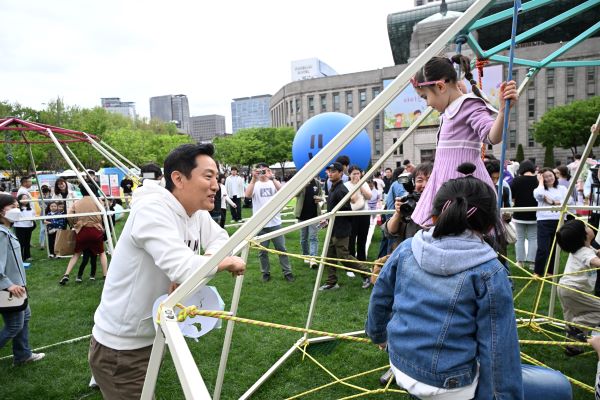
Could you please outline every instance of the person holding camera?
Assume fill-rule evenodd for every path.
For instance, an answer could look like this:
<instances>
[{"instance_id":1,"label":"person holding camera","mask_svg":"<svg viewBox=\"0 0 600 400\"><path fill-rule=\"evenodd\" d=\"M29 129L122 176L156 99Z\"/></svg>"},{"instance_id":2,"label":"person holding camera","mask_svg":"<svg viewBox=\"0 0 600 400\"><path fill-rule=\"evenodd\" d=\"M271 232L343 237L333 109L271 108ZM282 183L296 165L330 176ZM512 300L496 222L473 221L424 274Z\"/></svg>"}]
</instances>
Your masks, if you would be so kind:
<instances>
[{"instance_id":1,"label":"person holding camera","mask_svg":"<svg viewBox=\"0 0 600 400\"><path fill-rule=\"evenodd\" d=\"M394 205L395 212L391 218L384 223L382 227L385 235L389 242L388 249L388 254L391 254L396 247L403 241L408 238L413 237L421 227L411 220L411 216L422 193L426 186L433 167L432 163L426 162L415 167L413 173L409 175L400 175L398 180L403 187L407 194L401 197L396 197Z\"/></svg>"},{"instance_id":2,"label":"person holding camera","mask_svg":"<svg viewBox=\"0 0 600 400\"><path fill-rule=\"evenodd\" d=\"M264 206L265 206L281 187L281 183L277 180L267 164L263 163L258 163L252 173L252 178L245 191L245 198L252 198L252 203L253 215ZM270 281L270 265L267 251L261 250L259 253L263 283ZM279 258L280 263L284 277L288 282L293 282L295 279L293 275L289 260L287 255L281 254ZM265 224L263 228L258 234L258 236L281 229L281 218L279 212L270 221ZM271 240L273 242L275 249L283 253L287 253L285 245L285 236L281 235L271 239L260 243L264 247L268 247Z\"/></svg>"}]
</instances>

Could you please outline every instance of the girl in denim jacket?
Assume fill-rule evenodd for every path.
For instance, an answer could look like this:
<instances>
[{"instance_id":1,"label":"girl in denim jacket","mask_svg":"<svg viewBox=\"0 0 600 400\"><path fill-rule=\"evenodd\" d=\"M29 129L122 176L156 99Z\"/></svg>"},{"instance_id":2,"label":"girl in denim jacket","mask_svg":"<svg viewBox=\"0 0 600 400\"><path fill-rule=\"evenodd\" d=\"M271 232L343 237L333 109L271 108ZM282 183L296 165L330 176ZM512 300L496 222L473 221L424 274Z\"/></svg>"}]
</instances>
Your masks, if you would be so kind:
<instances>
[{"instance_id":1,"label":"girl in denim jacket","mask_svg":"<svg viewBox=\"0 0 600 400\"><path fill-rule=\"evenodd\" d=\"M465 177L450 180L441 186L433 202L432 217L435 225L432 229L418 232L414 237L403 242L394 252L384 266L374 287L369 304L366 332L375 344L387 349L392 370L399 385L417 398L443 400L486 399L571 400L571 387L566 378L559 372L535 366L521 365L518 339L511 287L506 270L498 260L497 255L491 244L490 231L500 232L495 190L484 182L469 175L475 170L474 164L459 165L459 171L470 174Z\"/></svg>"}]
</instances>

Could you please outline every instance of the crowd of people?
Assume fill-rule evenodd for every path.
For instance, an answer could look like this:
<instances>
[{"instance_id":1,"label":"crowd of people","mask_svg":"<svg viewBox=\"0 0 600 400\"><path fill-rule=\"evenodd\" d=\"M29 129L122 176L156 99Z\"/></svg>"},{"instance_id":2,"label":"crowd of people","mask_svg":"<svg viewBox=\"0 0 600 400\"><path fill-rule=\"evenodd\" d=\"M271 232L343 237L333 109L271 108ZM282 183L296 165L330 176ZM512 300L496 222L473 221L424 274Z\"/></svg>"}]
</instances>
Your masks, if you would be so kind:
<instances>
[{"instance_id":1,"label":"crowd of people","mask_svg":"<svg viewBox=\"0 0 600 400\"><path fill-rule=\"evenodd\" d=\"M381 220L383 234L374 276L370 275L366 245L369 229L377 219L368 215L336 216L331 222L327 256L360 275L362 289L372 289L364 329L371 341L389 354L390 370L398 385L417 398L443 400L496 398L562 400L572 398L570 382L559 371L521 363L509 265L505 262L509 243L507 231L514 224L516 257L521 268L533 268L533 278L554 273L552 244L561 216L558 205L579 203L593 195L591 180L598 171L590 168L580 174L576 194L566 197L573 166L538 169L531 161L503 165L491 155L481 156L481 145L501 142L504 108L518 100L516 82L503 82L500 88L501 106L497 113L480 94L471 73L469 60L462 55L432 58L410 81L418 95L442 115L435 160L414 165L408 159L394 170L387 168L359 184L365 172L344 154L326 167L326 179L312 178L297 192L294 216L300 221L315 220L300 231L300 248L310 268L318 266L318 230L328 224L318 220L323 211L394 210ZM105 280L101 301L95 313L88 358L93 375L105 399L134 399L141 394L155 334L151 316L154 299L166 292L171 292L189 277L210 278L222 270L237 276L245 273L245 260L235 256L225 257L215 268L206 268L207 261L229 238L224 227L229 204L233 227L243 222L241 204L250 199L253 214L267 206L283 185L266 163L257 163L244 179L233 166L225 178L214 158L214 147L209 144L188 144L177 147L166 157L162 179L153 171L154 177L130 192L131 210L109 264L103 247L104 231L99 216L82 216L70 221L76 232L75 252L60 283L64 285L80 256L100 257ZM558 230L556 241L569 255L559 293L569 338L583 342L600 321L596 267L600 267L600 251L595 250L594 232L579 219L571 219ZM2 254L14 254L0 259L0 287L19 297L26 295L24 261L30 257L31 223L30 181L23 179L16 199L0 194L0 243ZM12 339L15 365L40 360L45 354L30 352L28 341L29 307L18 311L2 312L5 324L0 334L0 348ZM72 198L67 183L58 179L53 191L49 189L46 215L60 215L59 204L70 214L98 211L94 193L80 187L83 199ZM271 242L278 253L283 279L292 284L296 279L287 253L285 234L264 239L258 256L263 283L272 281L268 248ZM341 289L337 268L329 265L321 293ZM499 213L497 195L499 191L502 207L556 207L532 212ZM259 236L281 230L282 220L279 212L262 226ZM44 224L50 245L51 235L65 226L53 217ZM472 87L469 95L454 67L458 64ZM580 354L581 348L569 345L567 355ZM590 339L593 346L600 349L600 342Z\"/></svg>"}]
</instances>

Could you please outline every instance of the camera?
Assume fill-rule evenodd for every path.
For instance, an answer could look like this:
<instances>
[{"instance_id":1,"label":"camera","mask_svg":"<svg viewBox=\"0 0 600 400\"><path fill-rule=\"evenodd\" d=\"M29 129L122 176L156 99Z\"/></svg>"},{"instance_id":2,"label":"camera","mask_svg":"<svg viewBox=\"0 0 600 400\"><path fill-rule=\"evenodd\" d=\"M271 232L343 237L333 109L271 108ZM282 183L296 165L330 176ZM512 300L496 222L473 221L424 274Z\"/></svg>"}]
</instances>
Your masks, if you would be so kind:
<instances>
[{"instance_id":1,"label":"camera","mask_svg":"<svg viewBox=\"0 0 600 400\"><path fill-rule=\"evenodd\" d=\"M403 203L400 208L400 213L402 217L406 219L411 216L416 206L416 203L420 200L421 193L414 192L415 187L414 180L412 174L403 174L398 177L398 182L402 184L404 188L409 194L404 196L399 200Z\"/></svg>"},{"instance_id":2,"label":"camera","mask_svg":"<svg viewBox=\"0 0 600 400\"><path fill-rule=\"evenodd\" d=\"M259 172L260 175L264 175L266 174L266 170L265 169L261 169Z\"/></svg>"},{"instance_id":3,"label":"camera","mask_svg":"<svg viewBox=\"0 0 600 400\"><path fill-rule=\"evenodd\" d=\"M593 185L598 186L600 186L600 181L598 173L600 167L599 165L595 165L595 166L589 168L589 173L591 174L592 180Z\"/></svg>"}]
</instances>

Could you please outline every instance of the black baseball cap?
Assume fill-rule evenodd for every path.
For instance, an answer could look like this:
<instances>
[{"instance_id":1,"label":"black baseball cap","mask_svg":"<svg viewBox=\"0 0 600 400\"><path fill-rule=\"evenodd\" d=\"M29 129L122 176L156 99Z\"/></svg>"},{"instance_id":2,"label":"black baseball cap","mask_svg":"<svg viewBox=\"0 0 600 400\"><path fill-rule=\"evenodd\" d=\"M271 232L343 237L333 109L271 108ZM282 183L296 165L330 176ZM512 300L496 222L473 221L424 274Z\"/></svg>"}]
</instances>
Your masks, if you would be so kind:
<instances>
[{"instance_id":1,"label":"black baseball cap","mask_svg":"<svg viewBox=\"0 0 600 400\"><path fill-rule=\"evenodd\" d=\"M342 164L338 162L333 162L327 166L327 169L333 170L337 170L339 172L343 172L344 170L344 168Z\"/></svg>"}]
</instances>

